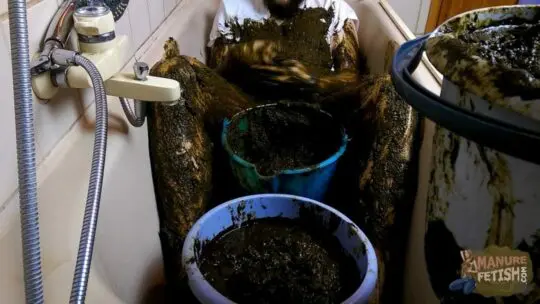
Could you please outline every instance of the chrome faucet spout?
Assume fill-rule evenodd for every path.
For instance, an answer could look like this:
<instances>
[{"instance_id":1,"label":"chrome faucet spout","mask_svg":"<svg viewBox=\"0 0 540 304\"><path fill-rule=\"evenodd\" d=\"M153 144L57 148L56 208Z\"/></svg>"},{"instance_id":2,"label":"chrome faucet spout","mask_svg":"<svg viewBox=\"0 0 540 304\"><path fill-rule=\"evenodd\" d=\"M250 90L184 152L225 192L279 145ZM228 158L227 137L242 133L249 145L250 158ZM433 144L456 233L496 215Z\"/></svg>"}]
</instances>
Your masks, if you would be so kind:
<instances>
[{"instance_id":1,"label":"chrome faucet spout","mask_svg":"<svg viewBox=\"0 0 540 304\"><path fill-rule=\"evenodd\" d=\"M54 41L60 43L59 47L64 48L69 35L74 23L73 18L72 18L76 8L76 0L67 0L62 3L60 7L54 16L48 28L45 38L45 45L50 41Z\"/></svg>"},{"instance_id":2,"label":"chrome faucet spout","mask_svg":"<svg viewBox=\"0 0 540 304\"><path fill-rule=\"evenodd\" d=\"M74 23L73 16L76 6L76 0L65 0L57 11L49 25L39 56L31 62L31 72L33 75L37 75L53 69L54 65L50 58L52 51L57 48L64 48Z\"/></svg>"}]
</instances>

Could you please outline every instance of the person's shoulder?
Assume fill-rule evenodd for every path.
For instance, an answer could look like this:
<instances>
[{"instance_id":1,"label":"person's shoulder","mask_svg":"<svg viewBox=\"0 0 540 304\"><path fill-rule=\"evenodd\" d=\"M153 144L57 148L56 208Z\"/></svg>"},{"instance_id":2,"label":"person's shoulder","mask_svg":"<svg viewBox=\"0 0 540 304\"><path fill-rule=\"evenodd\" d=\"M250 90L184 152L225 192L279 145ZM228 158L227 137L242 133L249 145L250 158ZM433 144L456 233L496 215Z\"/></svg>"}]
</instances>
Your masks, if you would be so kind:
<instances>
[{"instance_id":1,"label":"person's shoulder","mask_svg":"<svg viewBox=\"0 0 540 304\"><path fill-rule=\"evenodd\" d=\"M265 6L263 0L221 0L220 13L224 15L227 18L235 18L241 20L247 18L257 20L265 17L268 15L268 11Z\"/></svg>"},{"instance_id":2,"label":"person's shoulder","mask_svg":"<svg viewBox=\"0 0 540 304\"><path fill-rule=\"evenodd\" d=\"M328 9L332 7L339 7L343 6L346 7L350 7L346 1L344 0L305 0L305 5L309 7L320 7Z\"/></svg>"},{"instance_id":3,"label":"person's shoulder","mask_svg":"<svg viewBox=\"0 0 540 304\"><path fill-rule=\"evenodd\" d=\"M257 9L264 5L264 4L263 0L221 0L222 6L226 11L236 11L240 8L253 8Z\"/></svg>"}]
</instances>

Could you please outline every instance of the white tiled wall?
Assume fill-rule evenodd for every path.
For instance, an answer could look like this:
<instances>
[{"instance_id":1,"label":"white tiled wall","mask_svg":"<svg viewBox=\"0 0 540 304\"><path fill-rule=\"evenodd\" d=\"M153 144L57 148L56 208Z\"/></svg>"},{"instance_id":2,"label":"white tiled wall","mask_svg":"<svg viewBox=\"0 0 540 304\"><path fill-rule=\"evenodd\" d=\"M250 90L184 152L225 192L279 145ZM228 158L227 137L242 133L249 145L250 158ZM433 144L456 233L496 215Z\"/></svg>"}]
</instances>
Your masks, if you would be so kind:
<instances>
[{"instance_id":1,"label":"white tiled wall","mask_svg":"<svg viewBox=\"0 0 540 304\"><path fill-rule=\"evenodd\" d=\"M420 35L424 33L426 23L429 11L431 0L386 0L414 34Z\"/></svg>"},{"instance_id":2,"label":"white tiled wall","mask_svg":"<svg viewBox=\"0 0 540 304\"><path fill-rule=\"evenodd\" d=\"M0 43L0 88L1 95L0 104L0 139L3 143L0 152L0 213L4 209L6 201L17 192L17 168L15 136L14 109L10 55L9 28L9 22L7 18L7 0L0 0L0 39L3 43ZM70 129L81 115L81 108L86 109L92 101L92 94L90 90L64 90L55 99L46 104L34 102L34 113L36 134L37 162L41 162L46 156L52 152L55 146ZM124 15L117 23L117 35L129 35L131 44L130 58L143 43L172 11L181 0L130 0L128 8ZM31 54L36 52L51 19L62 0L27 0L28 10L29 39ZM81 174L88 174L88 172L81 172Z\"/></svg>"}]
</instances>

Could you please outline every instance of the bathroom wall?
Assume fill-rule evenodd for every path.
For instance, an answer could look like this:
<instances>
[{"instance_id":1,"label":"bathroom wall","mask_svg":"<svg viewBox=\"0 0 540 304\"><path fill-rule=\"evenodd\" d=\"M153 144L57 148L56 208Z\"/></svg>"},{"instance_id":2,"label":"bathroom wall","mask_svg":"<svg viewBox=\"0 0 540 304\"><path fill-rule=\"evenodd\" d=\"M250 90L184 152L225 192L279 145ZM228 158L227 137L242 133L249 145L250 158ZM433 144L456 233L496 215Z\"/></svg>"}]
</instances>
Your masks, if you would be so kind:
<instances>
[{"instance_id":1,"label":"bathroom wall","mask_svg":"<svg viewBox=\"0 0 540 304\"><path fill-rule=\"evenodd\" d=\"M427 19L431 2L431 0L382 0L389 3L396 12L414 34L418 35L422 35L424 32Z\"/></svg>"},{"instance_id":2,"label":"bathroom wall","mask_svg":"<svg viewBox=\"0 0 540 304\"><path fill-rule=\"evenodd\" d=\"M2 219L2 212L10 205L18 202L17 195L17 169L15 135L14 108L10 54L9 25L7 10L7 0L2 0L0 4L0 68L0 90L1 94L0 107L0 140L3 144L0 150L0 236L5 223ZM61 94L46 104L34 100L37 158L38 164L42 162L48 155L53 152L55 147L74 125L84 112L93 103L93 95L91 90L63 90ZM139 48L171 12L181 0L131 0L126 12L117 23L117 34L129 35L131 42L130 57L137 54ZM28 5L28 17L30 49L32 54L37 51L42 38L52 17L63 0L29 0ZM92 120L85 127L85 132L93 132ZM110 125L123 126L118 122L110 121ZM88 175L88 171L80 174Z\"/></svg>"}]
</instances>

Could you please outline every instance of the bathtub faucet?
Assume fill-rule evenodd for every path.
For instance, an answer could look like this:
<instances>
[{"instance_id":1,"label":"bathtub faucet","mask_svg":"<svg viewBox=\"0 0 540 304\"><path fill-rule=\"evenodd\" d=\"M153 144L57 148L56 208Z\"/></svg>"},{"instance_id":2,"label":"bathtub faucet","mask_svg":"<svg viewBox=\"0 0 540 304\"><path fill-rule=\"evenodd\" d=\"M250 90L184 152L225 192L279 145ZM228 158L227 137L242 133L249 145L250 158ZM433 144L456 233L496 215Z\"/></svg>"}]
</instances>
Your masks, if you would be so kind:
<instances>
[{"instance_id":1,"label":"bathtub faucet","mask_svg":"<svg viewBox=\"0 0 540 304\"><path fill-rule=\"evenodd\" d=\"M33 91L40 100L49 100L62 88L92 88L92 82L90 77L82 67L73 64L69 59L71 55L65 52L67 41L73 27L78 39L78 53L89 60L97 67L104 81L104 87L107 95L121 97L122 106L126 112L125 102L129 98L135 100L135 108L141 108L142 101L149 102L175 102L180 98L181 92L179 83L174 80L158 77L148 76L140 77L139 70L146 64L139 62L135 63L134 72L120 72L126 59L127 51L129 47L128 37L124 35L116 35L114 17L109 8L105 6L89 6L76 8L76 0L66 0L59 8L50 25L41 51L36 57L31 65ZM134 113L127 110L126 114L131 123L134 124L129 115Z\"/></svg>"},{"instance_id":2,"label":"bathtub faucet","mask_svg":"<svg viewBox=\"0 0 540 304\"><path fill-rule=\"evenodd\" d=\"M84 304L91 266L93 250L98 220L106 157L108 114L107 95L120 97L120 101L125 114L132 125L139 127L144 124L146 102L159 102L174 103L181 97L180 84L174 80L149 76L149 66L142 62L136 62L131 73L120 72L127 58L128 40L126 36L117 36L115 32L115 21L111 10L103 4L77 8L75 0L64 0L49 26L42 48L32 62L28 71L28 61L24 57L19 61L26 64L21 71L32 76L32 88L38 99L49 100L62 88L93 88L94 92L96 113L96 126L89 185L69 303ZM39 261L40 248L35 236L37 229L27 229L23 226L23 252L28 256L33 257L32 265L26 264L24 269L30 274L25 277L26 291L29 298L38 298L33 303L42 303L41 272ZM21 13L25 7L25 0L10 0L10 25L26 24L26 15ZM32 118L23 112L17 115L17 121L24 119L25 134L32 134ZM78 40L78 50L68 50L67 40L74 27ZM18 47L16 35L11 34L11 44L27 52L27 43ZM24 101L27 108L32 102L31 95L29 89ZM26 209L32 208L36 204L35 200L22 205ZM129 105L127 98L135 99L135 112ZM22 220L36 218L38 214L34 213ZM35 163L27 165L35 172ZM19 27L13 26L14 32L19 31ZM17 75L20 71L13 69ZM33 142L25 140L20 143Z\"/></svg>"}]
</instances>

